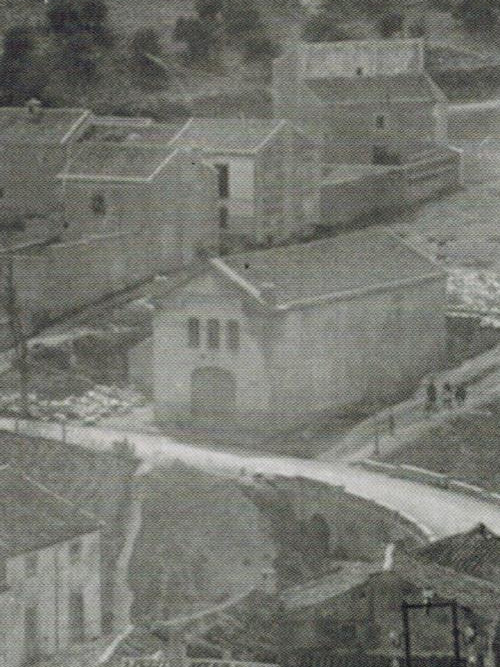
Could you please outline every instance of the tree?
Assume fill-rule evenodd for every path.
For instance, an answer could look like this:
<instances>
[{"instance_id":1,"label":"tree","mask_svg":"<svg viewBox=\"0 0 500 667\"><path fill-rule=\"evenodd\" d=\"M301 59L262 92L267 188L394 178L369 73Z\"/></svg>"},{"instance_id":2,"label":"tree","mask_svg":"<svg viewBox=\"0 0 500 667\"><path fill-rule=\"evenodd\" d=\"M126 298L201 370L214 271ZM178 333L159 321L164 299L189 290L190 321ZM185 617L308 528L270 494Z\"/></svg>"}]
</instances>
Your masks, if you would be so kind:
<instances>
[{"instance_id":1,"label":"tree","mask_svg":"<svg viewBox=\"0 0 500 667\"><path fill-rule=\"evenodd\" d=\"M81 29L78 8L75 0L51 0L47 10L47 17L49 28L53 33L60 34L71 34Z\"/></svg>"},{"instance_id":2,"label":"tree","mask_svg":"<svg viewBox=\"0 0 500 667\"><path fill-rule=\"evenodd\" d=\"M279 48L265 33L257 33L247 38L244 43L243 48L244 58L249 61L257 61L268 62L279 55Z\"/></svg>"},{"instance_id":3,"label":"tree","mask_svg":"<svg viewBox=\"0 0 500 667\"><path fill-rule=\"evenodd\" d=\"M402 30L403 26L403 17L400 13L392 12L393 13L386 14L381 18L378 24L378 28L380 35L384 38L390 38Z\"/></svg>"},{"instance_id":4,"label":"tree","mask_svg":"<svg viewBox=\"0 0 500 667\"><path fill-rule=\"evenodd\" d=\"M5 33L3 41L3 51L0 61L0 76L2 96L2 103L8 105L21 104L31 97L40 95L46 80L43 69L35 55L35 48L36 44L34 36L31 30L23 26L15 26Z\"/></svg>"},{"instance_id":5,"label":"tree","mask_svg":"<svg viewBox=\"0 0 500 667\"><path fill-rule=\"evenodd\" d=\"M258 30L263 28L259 11L249 3L242 0L234 0L225 4L223 11L223 16L225 28L228 35L238 37L243 33Z\"/></svg>"},{"instance_id":6,"label":"tree","mask_svg":"<svg viewBox=\"0 0 500 667\"><path fill-rule=\"evenodd\" d=\"M28 337L25 331L22 312L18 299L17 291L15 283L14 266L14 253L7 248L4 257L3 267L4 271L3 301L3 305L8 318L10 334L13 342L15 357L15 366L19 376L20 402L20 409L21 417L26 418L30 417L29 394L29 385L30 379L29 358Z\"/></svg>"},{"instance_id":7,"label":"tree","mask_svg":"<svg viewBox=\"0 0 500 667\"><path fill-rule=\"evenodd\" d=\"M454 16L462 22L465 28L471 32L481 31L488 32L494 32L498 27L500 19L500 8L498 0L461 0L455 9Z\"/></svg>"},{"instance_id":8,"label":"tree","mask_svg":"<svg viewBox=\"0 0 500 667\"><path fill-rule=\"evenodd\" d=\"M105 46L110 46L112 42L112 34L106 23L108 14L108 10L104 0L51 0L47 10L47 18L50 31L57 35L67 36L82 32L87 32L92 35L95 40Z\"/></svg>"},{"instance_id":9,"label":"tree","mask_svg":"<svg viewBox=\"0 0 500 667\"><path fill-rule=\"evenodd\" d=\"M218 14L222 11L223 7L223 0L195 0L195 10L198 15L199 19L215 19Z\"/></svg>"},{"instance_id":10,"label":"tree","mask_svg":"<svg viewBox=\"0 0 500 667\"><path fill-rule=\"evenodd\" d=\"M177 21L174 31L174 38L176 41L185 42L187 46L189 58L194 61L201 61L206 59L210 54L216 42L215 37L210 27L196 18L190 18L180 17Z\"/></svg>"},{"instance_id":11,"label":"tree","mask_svg":"<svg viewBox=\"0 0 500 667\"><path fill-rule=\"evenodd\" d=\"M24 26L14 26L6 31L3 40L3 58L9 60L28 58L31 54L35 47L35 39L32 30Z\"/></svg>"},{"instance_id":12,"label":"tree","mask_svg":"<svg viewBox=\"0 0 500 667\"><path fill-rule=\"evenodd\" d=\"M329 42L342 41L350 38L345 31L338 27L327 12L321 12L309 19L304 26L303 31L303 37L305 41L312 42Z\"/></svg>"},{"instance_id":13,"label":"tree","mask_svg":"<svg viewBox=\"0 0 500 667\"><path fill-rule=\"evenodd\" d=\"M161 67L159 63L155 62L154 57L158 58L163 53L158 34L154 29L148 28L142 28L135 32L130 43L131 63L132 71L138 74L140 78L139 83L148 87L157 80L161 79L163 83L166 79L166 74L165 69Z\"/></svg>"},{"instance_id":14,"label":"tree","mask_svg":"<svg viewBox=\"0 0 500 667\"><path fill-rule=\"evenodd\" d=\"M97 69L97 64L94 40L92 36L89 32L80 32L68 37L65 41L62 53L63 57L63 62L68 74L80 77L88 81L95 77Z\"/></svg>"}]
</instances>

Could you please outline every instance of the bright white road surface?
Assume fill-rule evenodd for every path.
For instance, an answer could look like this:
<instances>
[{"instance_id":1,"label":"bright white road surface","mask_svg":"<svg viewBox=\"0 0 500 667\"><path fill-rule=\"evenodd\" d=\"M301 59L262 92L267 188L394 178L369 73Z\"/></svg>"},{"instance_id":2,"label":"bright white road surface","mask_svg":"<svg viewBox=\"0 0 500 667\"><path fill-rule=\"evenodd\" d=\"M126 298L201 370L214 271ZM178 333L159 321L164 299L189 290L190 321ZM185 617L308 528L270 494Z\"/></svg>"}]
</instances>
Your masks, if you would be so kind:
<instances>
[{"instance_id":1,"label":"bright white road surface","mask_svg":"<svg viewBox=\"0 0 500 667\"><path fill-rule=\"evenodd\" d=\"M66 441L97 449L104 449L112 443L126 438L135 448L137 454L149 466L162 460L176 458L200 468L224 471L239 475L244 467L246 473L278 474L288 476L301 476L335 485L342 485L349 492L389 507L416 523L432 538L440 538L458 531L467 530L479 522L483 522L496 533L500 533L500 507L486 501L410 481L391 478L384 475L329 461L317 461L238 453L230 453L177 442L166 436L133 433L95 427L84 427L72 426L67 428ZM21 426L21 431L35 435L59 438L61 434L61 426L51 423L31 422ZM13 420L4 418L0 420L0 427L9 430L13 429Z\"/></svg>"}]
</instances>

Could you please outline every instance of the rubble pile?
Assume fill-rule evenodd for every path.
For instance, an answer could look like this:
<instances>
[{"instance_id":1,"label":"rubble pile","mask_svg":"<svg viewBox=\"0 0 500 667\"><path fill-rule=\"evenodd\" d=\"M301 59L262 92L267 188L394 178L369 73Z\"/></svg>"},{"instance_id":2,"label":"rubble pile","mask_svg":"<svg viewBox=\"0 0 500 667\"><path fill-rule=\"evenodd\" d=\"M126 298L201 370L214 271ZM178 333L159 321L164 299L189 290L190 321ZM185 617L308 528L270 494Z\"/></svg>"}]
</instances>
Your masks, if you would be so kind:
<instances>
[{"instance_id":1,"label":"rubble pile","mask_svg":"<svg viewBox=\"0 0 500 667\"><path fill-rule=\"evenodd\" d=\"M88 425L96 424L102 418L118 414L126 414L136 407L144 404L144 397L132 389L113 386L97 385L92 389L79 396L71 396L58 400L51 400L43 399L36 393L29 393L30 409L31 415L35 418L47 421L61 421L76 420ZM19 392L13 392L0 395L0 412L15 415L20 413L21 409Z\"/></svg>"},{"instance_id":2,"label":"rubble pile","mask_svg":"<svg viewBox=\"0 0 500 667\"><path fill-rule=\"evenodd\" d=\"M479 312L484 313L488 312L491 314L500 313L500 279L498 273L491 271L465 271L461 269L450 270L448 281L448 292L450 299L450 305L453 307L464 308L471 312Z\"/></svg>"}]
</instances>

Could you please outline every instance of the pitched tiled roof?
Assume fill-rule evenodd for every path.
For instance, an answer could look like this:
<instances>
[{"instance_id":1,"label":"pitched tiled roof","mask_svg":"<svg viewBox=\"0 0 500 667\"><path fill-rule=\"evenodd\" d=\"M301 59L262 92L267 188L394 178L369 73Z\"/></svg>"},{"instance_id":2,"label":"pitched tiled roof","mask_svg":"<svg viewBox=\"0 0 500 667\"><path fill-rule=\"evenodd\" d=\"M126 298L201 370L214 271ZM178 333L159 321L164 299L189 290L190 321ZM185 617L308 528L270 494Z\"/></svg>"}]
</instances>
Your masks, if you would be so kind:
<instances>
[{"instance_id":1,"label":"pitched tiled roof","mask_svg":"<svg viewBox=\"0 0 500 667\"><path fill-rule=\"evenodd\" d=\"M343 594L354 588L367 582L369 578L383 572L396 574L399 579L421 590L431 588L439 599L454 600L487 617L495 618L500 601L500 588L491 583L478 578L458 573L454 570L432 563L428 563L417 557L408 554L400 548L396 548L391 554L390 559L383 563L338 562L335 570L321 578L283 591L281 597L286 609L291 610L316 605Z\"/></svg>"},{"instance_id":2,"label":"pitched tiled roof","mask_svg":"<svg viewBox=\"0 0 500 667\"><path fill-rule=\"evenodd\" d=\"M281 598L286 610L298 609L319 604L344 593L366 582L371 575L379 572L383 569L380 563L340 561L332 565L332 572L319 579L313 580L287 589L281 593Z\"/></svg>"},{"instance_id":3,"label":"pitched tiled roof","mask_svg":"<svg viewBox=\"0 0 500 667\"><path fill-rule=\"evenodd\" d=\"M13 467L7 465L0 468L0 551L3 555L11 556L50 546L99 529L99 522L91 515L79 511L77 507L67 500L55 494Z\"/></svg>"},{"instance_id":4,"label":"pitched tiled roof","mask_svg":"<svg viewBox=\"0 0 500 667\"><path fill-rule=\"evenodd\" d=\"M65 171L59 175L60 178L100 180L146 180L152 178L157 170L161 168L176 151L174 147L162 146L147 146L136 144L108 142L92 143L94 142L81 143L75 153L69 161Z\"/></svg>"},{"instance_id":5,"label":"pitched tiled roof","mask_svg":"<svg viewBox=\"0 0 500 667\"><path fill-rule=\"evenodd\" d=\"M44 108L40 110L40 117L35 121L29 114L28 110L23 107L1 107L0 112L0 142L16 144L58 144L65 143L75 128L89 116L89 112L82 109L60 108Z\"/></svg>"},{"instance_id":6,"label":"pitched tiled roof","mask_svg":"<svg viewBox=\"0 0 500 667\"><path fill-rule=\"evenodd\" d=\"M157 145L168 144L177 134L183 127L185 123L146 123L143 121L139 123L133 123L131 118L129 123L125 119L118 123L112 123L108 120L100 121L98 119L88 127L82 138L85 141L89 140L93 142L112 142L116 143L120 142L148 144Z\"/></svg>"},{"instance_id":7,"label":"pitched tiled roof","mask_svg":"<svg viewBox=\"0 0 500 667\"><path fill-rule=\"evenodd\" d=\"M500 585L500 537L488 530L484 525L481 524L467 532L450 536L435 542L419 551L419 557L424 559L476 577L487 579Z\"/></svg>"},{"instance_id":8,"label":"pitched tiled roof","mask_svg":"<svg viewBox=\"0 0 500 667\"><path fill-rule=\"evenodd\" d=\"M298 307L315 301L349 297L361 292L387 288L391 285L417 281L443 275L442 270L428 258L418 252L395 235L373 228L368 228L324 240L244 253L211 260L212 266L220 273L265 305L272 305L279 309Z\"/></svg>"},{"instance_id":9,"label":"pitched tiled roof","mask_svg":"<svg viewBox=\"0 0 500 667\"><path fill-rule=\"evenodd\" d=\"M430 102L441 101L445 99L443 93L425 72L419 73L409 73L390 76L375 76L316 78L307 80L308 87L326 103L331 104L371 103L412 102Z\"/></svg>"},{"instance_id":10,"label":"pitched tiled roof","mask_svg":"<svg viewBox=\"0 0 500 667\"><path fill-rule=\"evenodd\" d=\"M392 571L398 574L403 579L422 589L427 588L433 589L438 597L442 599L456 600L461 604L479 612L488 617L496 618L500 602L500 587L482 579L464 574L460 574L456 570L433 563L428 563L417 557L407 554L401 549L396 549L393 560Z\"/></svg>"},{"instance_id":11,"label":"pitched tiled roof","mask_svg":"<svg viewBox=\"0 0 500 667\"><path fill-rule=\"evenodd\" d=\"M286 121L271 119L262 119L192 118L173 142L178 145L186 145L214 153L225 153L229 152L240 153L254 152Z\"/></svg>"}]
</instances>

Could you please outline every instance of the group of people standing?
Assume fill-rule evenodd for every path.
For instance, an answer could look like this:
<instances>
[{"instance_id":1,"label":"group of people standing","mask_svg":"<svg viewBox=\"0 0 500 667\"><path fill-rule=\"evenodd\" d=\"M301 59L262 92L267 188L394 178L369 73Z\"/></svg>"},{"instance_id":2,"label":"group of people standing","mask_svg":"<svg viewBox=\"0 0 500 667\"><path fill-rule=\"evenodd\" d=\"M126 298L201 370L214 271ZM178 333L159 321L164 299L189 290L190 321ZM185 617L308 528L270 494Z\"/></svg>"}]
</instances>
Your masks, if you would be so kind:
<instances>
[{"instance_id":1,"label":"group of people standing","mask_svg":"<svg viewBox=\"0 0 500 667\"><path fill-rule=\"evenodd\" d=\"M465 383L460 383L455 386L451 385L448 381L444 383L440 389L436 385L434 381L430 380L426 387L426 395L425 412L428 414L441 408L450 409L454 407L460 407L465 404L467 397L467 389Z\"/></svg>"}]
</instances>

